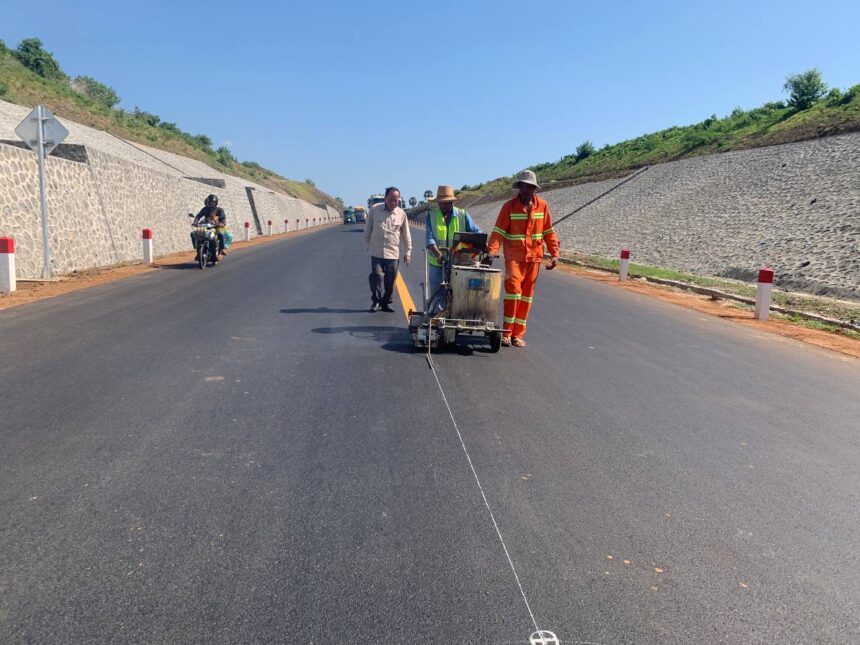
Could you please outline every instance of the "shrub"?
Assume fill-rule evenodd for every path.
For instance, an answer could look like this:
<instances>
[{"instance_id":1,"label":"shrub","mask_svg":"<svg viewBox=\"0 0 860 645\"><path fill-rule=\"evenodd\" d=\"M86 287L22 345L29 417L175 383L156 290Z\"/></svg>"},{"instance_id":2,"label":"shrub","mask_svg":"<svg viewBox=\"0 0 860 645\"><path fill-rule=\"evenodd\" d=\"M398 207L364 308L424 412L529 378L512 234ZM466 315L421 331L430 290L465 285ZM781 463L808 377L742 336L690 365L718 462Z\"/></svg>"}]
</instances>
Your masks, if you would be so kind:
<instances>
[{"instance_id":1,"label":"shrub","mask_svg":"<svg viewBox=\"0 0 860 645\"><path fill-rule=\"evenodd\" d=\"M211 152L213 142L207 135L203 134L198 134L192 136L193 145L207 152Z\"/></svg>"},{"instance_id":2,"label":"shrub","mask_svg":"<svg viewBox=\"0 0 860 645\"><path fill-rule=\"evenodd\" d=\"M831 106L835 106L840 105L842 100L843 94L841 90L837 88L832 88L826 96L827 105Z\"/></svg>"},{"instance_id":3,"label":"shrub","mask_svg":"<svg viewBox=\"0 0 860 645\"><path fill-rule=\"evenodd\" d=\"M850 87L842 96L840 102L841 106L849 103L856 99L860 94L860 84Z\"/></svg>"},{"instance_id":4,"label":"shrub","mask_svg":"<svg viewBox=\"0 0 860 645\"><path fill-rule=\"evenodd\" d=\"M0 96L5 96L8 91L8 86L4 83L0 82Z\"/></svg>"},{"instance_id":5,"label":"shrub","mask_svg":"<svg viewBox=\"0 0 860 645\"><path fill-rule=\"evenodd\" d=\"M315 187L315 184L312 179L308 178L306 178L305 181L306 184L312 187Z\"/></svg>"},{"instance_id":6,"label":"shrub","mask_svg":"<svg viewBox=\"0 0 860 645\"><path fill-rule=\"evenodd\" d=\"M101 83L90 77L86 76L77 76L72 82L72 87L77 91L81 92L101 105L108 108L112 108L120 101L120 97L116 93L113 88Z\"/></svg>"},{"instance_id":7,"label":"shrub","mask_svg":"<svg viewBox=\"0 0 860 645\"><path fill-rule=\"evenodd\" d=\"M136 106L135 105L132 115L134 119L142 123L144 123L153 127L157 127L161 121L160 117L154 114L145 111Z\"/></svg>"},{"instance_id":8,"label":"shrub","mask_svg":"<svg viewBox=\"0 0 860 645\"><path fill-rule=\"evenodd\" d=\"M161 121L158 125L158 127L164 130L174 133L178 134L182 134L182 132L179 128L175 123L165 122Z\"/></svg>"},{"instance_id":9,"label":"shrub","mask_svg":"<svg viewBox=\"0 0 860 645\"><path fill-rule=\"evenodd\" d=\"M827 85L823 82L820 71L814 68L802 73L787 76L783 87L784 91L788 92L790 96L788 104L798 110L806 110L827 92Z\"/></svg>"},{"instance_id":10,"label":"shrub","mask_svg":"<svg viewBox=\"0 0 860 645\"><path fill-rule=\"evenodd\" d=\"M220 146L215 152L217 159L219 163L225 166L230 166L234 161L235 163L235 158L227 146Z\"/></svg>"},{"instance_id":11,"label":"shrub","mask_svg":"<svg viewBox=\"0 0 860 645\"><path fill-rule=\"evenodd\" d=\"M257 162L251 161L244 161L240 163L245 167L254 169L258 169L261 167Z\"/></svg>"},{"instance_id":12,"label":"shrub","mask_svg":"<svg viewBox=\"0 0 860 645\"><path fill-rule=\"evenodd\" d=\"M18 61L23 65L40 76L47 79L63 80L68 77L62 71L59 64L50 52L45 51L42 47L42 43L40 39L36 38L29 38L21 41L13 54Z\"/></svg>"}]
</instances>

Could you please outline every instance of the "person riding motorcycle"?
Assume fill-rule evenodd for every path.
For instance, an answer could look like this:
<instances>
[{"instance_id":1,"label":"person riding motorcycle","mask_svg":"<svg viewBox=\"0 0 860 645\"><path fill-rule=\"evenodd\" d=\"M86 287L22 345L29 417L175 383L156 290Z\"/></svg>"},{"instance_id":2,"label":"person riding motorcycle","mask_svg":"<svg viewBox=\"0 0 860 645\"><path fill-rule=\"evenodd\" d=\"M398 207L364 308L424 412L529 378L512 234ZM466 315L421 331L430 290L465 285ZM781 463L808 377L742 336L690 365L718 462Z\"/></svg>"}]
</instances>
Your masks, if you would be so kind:
<instances>
[{"instance_id":1,"label":"person riding motorcycle","mask_svg":"<svg viewBox=\"0 0 860 645\"><path fill-rule=\"evenodd\" d=\"M218 196L211 194L206 197L204 202L204 206L195 217L193 221L193 226L205 220L214 224L218 227L216 231L218 239L218 255L226 255L224 230L226 226L227 216L223 208L218 207ZM192 233L192 243L194 243L194 237Z\"/></svg>"}]
</instances>

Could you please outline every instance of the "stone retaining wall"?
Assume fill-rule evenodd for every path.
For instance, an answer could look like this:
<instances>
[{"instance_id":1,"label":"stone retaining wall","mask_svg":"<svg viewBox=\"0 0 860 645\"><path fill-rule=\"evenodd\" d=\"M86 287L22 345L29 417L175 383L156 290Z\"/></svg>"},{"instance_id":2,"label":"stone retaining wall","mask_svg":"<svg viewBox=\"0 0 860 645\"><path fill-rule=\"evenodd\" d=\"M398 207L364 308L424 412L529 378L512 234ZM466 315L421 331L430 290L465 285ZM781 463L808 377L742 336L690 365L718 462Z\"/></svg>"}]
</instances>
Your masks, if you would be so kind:
<instances>
[{"instance_id":1,"label":"stone retaining wall","mask_svg":"<svg viewBox=\"0 0 860 645\"><path fill-rule=\"evenodd\" d=\"M823 295L860 300L860 134L849 134L804 142L714 155L655 165L620 187L621 180L602 181L544 192L555 221L613 187L619 187L556 226L562 248L615 259L621 247L631 248L633 261L702 275L722 276L754 281L759 267L774 267L779 287ZM502 201L468 208L480 227L491 230Z\"/></svg>"},{"instance_id":2,"label":"stone retaining wall","mask_svg":"<svg viewBox=\"0 0 860 645\"><path fill-rule=\"evenodd\" d=\"M273 220L275 232L282 232L284 219L290 219L290 231L339 220L336 213L230 175L219 173L200 162L142 146L133 145L104 133L63 120L70 133L69 141L87 152L76 161L51 155L46 162L47 195L49 218L49 239L55 276L77 270L142 259L141 232L144 227L153 229L156 256L189 249L190 221L186 213L199 211L207 194L215 193L228 216L228 227L241 240L245 221L251 222L251 236L256 236L257 230L246 188L251 187L260 223L265 233L267 219ZM34 153L16 145L0 143L0 235L14 237L16 245L16 265L19 278L41 277L43 254L37 159ZM0 139L11 140L15 126L27 115L29 109L0 102ZM211 178L225 187L218 188L189 179L193 176ZM82 142L90 142L110 150L92 146ZM128 152L129 157L116 156Z\"/></svg>"}]
</instances>

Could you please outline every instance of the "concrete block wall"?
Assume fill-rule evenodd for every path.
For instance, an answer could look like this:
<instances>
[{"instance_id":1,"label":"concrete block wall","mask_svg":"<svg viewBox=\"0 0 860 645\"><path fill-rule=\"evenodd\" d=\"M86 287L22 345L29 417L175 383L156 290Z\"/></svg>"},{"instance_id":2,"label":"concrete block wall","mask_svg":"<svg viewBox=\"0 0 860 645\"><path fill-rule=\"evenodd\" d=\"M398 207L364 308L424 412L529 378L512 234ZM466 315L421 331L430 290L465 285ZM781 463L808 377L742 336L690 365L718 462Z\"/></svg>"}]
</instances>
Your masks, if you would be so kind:
<instances>
[{"instance_id":1,"label":"concrete block wall","mask_svg":"<svg viewBox=\"0 0 860 645\"><path fill-rule=\"evenodd\" d=\"M621 247L631 248L635 262L699 274L754 280L759 267L769 266L776 270L776 283L784 288L841 298L860 299L860 134L849 134L804 142L719 154L656 165L621 186L621 179L597 182L541 193L550 205L555 221L613 187L619 187L558 225L557 230L563 248L616 259ZM468 209L483 229L491 229L502 201Z\"/></svg>"}]
</instances>

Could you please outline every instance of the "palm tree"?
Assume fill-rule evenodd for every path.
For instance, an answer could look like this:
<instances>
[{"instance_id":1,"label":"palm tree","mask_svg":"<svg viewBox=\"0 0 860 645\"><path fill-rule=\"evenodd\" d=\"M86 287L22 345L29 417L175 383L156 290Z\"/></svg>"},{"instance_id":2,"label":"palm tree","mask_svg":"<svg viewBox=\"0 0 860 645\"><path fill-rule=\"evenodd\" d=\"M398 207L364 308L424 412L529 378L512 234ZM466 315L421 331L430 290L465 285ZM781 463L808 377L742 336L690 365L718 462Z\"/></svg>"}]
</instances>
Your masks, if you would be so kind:
<instances>
[{"instance_id":1,"label":"palm tree","mask_svg":"<svg viewBox=\"0 0 860 645\"><path fill-rule=\"evenodd\" d=\"M429 200L433 195L432 191L428 190L426 191L425 191L423 196L425 201L429 201Z\"/></svg>"},{"instance_id":2,"label":"palm tree","mask_svg":"<svg viewBox=\"0 0 860 645\"><path fill-rule=\"evenodd\" d=\"M409 198L409 203L410 207L415 207L417 203L417 200L414 196Z\"/></svg>"}]
</instances>

